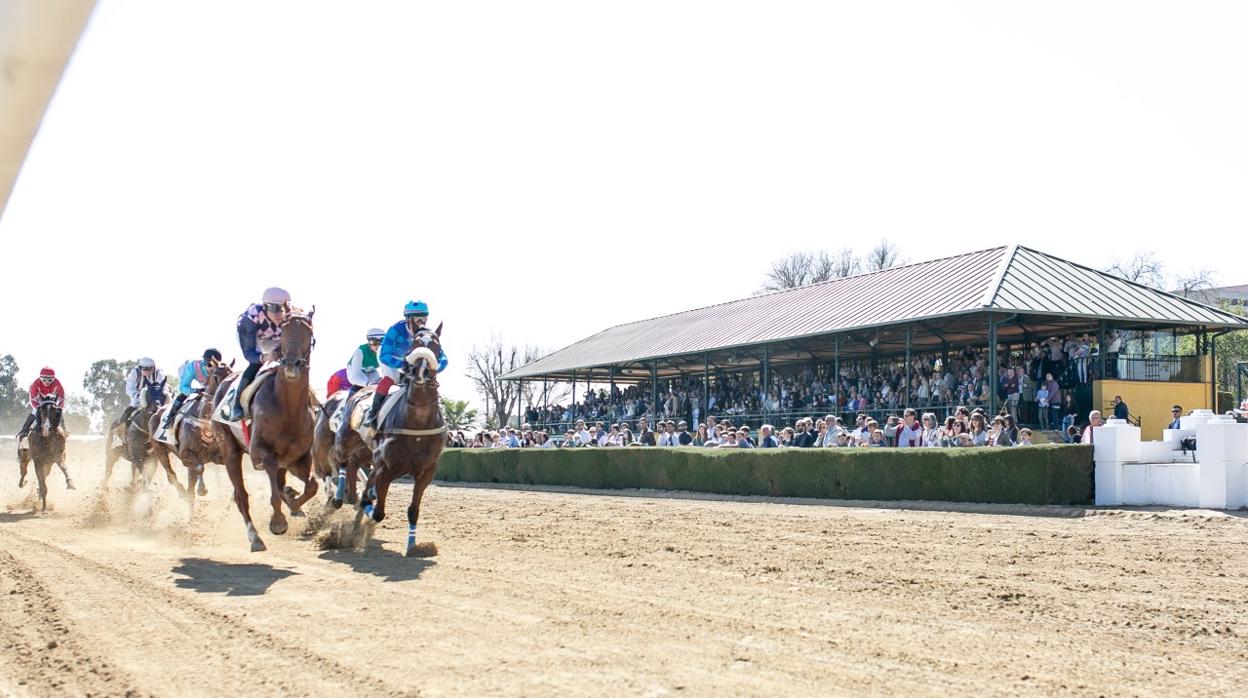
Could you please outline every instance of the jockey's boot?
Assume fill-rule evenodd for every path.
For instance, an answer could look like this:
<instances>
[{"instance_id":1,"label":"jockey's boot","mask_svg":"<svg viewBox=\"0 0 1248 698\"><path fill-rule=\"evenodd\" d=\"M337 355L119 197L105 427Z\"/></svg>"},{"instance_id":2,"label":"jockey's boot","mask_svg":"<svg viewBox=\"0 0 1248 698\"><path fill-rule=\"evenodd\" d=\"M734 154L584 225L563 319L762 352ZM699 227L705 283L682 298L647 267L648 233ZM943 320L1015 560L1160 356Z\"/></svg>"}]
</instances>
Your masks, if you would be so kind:
<instances>
[{"instance_id":1,"label":"jockey's boot","mask_svg":"<svg viewBox=\"0 0 1248 698\"><path fill-rule=\"evenodd\" d=\"M248 377L246 372L239 377L237 390L236 390L230 418L231 421L240 421L244 416L241 399L244 391L247 387L254 379L254 377Z\"/></svg>"},{"instance_id":2,"label":"jockey's boot","mask_svg":"<svg viewBox=\"0 0 1248 698\"><path fill-rule=\"evenodd\" d=\"M27 436L31 427L37 419L36 415L32 413L27 415L26 421L16 436L19 441Z\"/></svg>"},{"instance_id":3,"label":"jockey's boot","mask_svg":"<svg viewBox=\"0 0 1248 698\"><path fill-rule=\"evenodd\" d=\"M187 396L183 394L179 394L175 399L162 425L162 429L168 429L171 425L175 417L183 405Z\"/></svg>"},{"instance_id":4,"label":"jockey's boot","mask_svg":"<svg viewBox=\"0 0 1248 698\"><path fill-rule=\"evenodd\" d=\"M376 429L378 416L382 405L386 399L386 395L378 391L374 393L371 409L363 425L369 428Z\"/></svg>"}]
</instances>

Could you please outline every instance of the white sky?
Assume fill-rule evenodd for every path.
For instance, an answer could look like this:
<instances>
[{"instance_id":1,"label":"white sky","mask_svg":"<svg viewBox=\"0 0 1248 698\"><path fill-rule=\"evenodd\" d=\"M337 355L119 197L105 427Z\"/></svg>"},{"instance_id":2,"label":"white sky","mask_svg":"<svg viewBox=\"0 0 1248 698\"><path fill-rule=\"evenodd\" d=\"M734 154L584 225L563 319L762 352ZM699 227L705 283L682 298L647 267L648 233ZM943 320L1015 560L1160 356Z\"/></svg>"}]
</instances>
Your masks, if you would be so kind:
<instances>
[{"instance_id":1,"label":"white sky","mask_svg":"<svg viewBox=\"0 0 1248 698\"><path fill-rule=\"evenodd\" d=\"M911 262L1007 243L1023 243L1097 268L1137 250L1157 250L1174 272L1210 267L1224 284L1243 283L1248 221L1248 3L604 2L192 2L101 0L40 129L0 227L6 269L0 276L0 352L17 355L24 385L44 363L56 367L72 392L92 360L150 355L168 370L212 344L236 357L235 317L269 285L286 286L299 304L318 306L314 388L345 362L367 327L396 321L407 298L429 301L451 359L443 393L462 399L473 395L465 373L467 350L496 331L512 342L558 348L611 325L746 296L758 289L771 259L794 249L868 248L883 236L899 242Z\"/></svg>"}]
</instances>

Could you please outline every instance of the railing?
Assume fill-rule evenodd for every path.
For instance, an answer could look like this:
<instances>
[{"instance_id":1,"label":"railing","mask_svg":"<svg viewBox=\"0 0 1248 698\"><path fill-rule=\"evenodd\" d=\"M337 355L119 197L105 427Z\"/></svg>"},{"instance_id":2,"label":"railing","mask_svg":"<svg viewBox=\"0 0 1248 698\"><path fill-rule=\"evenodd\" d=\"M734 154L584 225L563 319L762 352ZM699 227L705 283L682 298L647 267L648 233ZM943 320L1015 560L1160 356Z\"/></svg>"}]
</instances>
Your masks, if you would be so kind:
<instances>
[{"instance_id":1,"label":"railing","mask_svg":"<svg viewBox=\"0 0 1248 698\"><path fill-rule=\"evenodd\" d=\"M1139 381L1174 382L1204 382L1202 356L1158 356L1154 357L1124 356L1119 355L1115 362L1117 379Z\"/></svg>"}]
</instances>

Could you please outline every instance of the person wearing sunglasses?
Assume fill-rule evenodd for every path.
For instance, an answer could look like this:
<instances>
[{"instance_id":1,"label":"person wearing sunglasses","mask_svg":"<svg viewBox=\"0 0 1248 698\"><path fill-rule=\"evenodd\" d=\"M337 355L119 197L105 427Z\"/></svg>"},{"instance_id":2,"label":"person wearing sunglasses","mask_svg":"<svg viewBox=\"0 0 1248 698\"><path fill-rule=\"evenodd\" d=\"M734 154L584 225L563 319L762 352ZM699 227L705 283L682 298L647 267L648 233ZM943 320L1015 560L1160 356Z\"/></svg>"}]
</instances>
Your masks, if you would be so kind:
<instances>
[{"instance_id":1,"label":"person wearing sunglasses","mask_svg":"<svg viewBox=\"0 0 1248 698\"><path fill-rule=\"evenodd\" d=\"M366 333L366 343L360 345L350 358L347 369L348 380L351 382L350 393L353 394L361 388L373 384L378 383L381 379L379 368L378 351L386 332L379 328L371 328Z\"/></svg>"},{"instance_id":2,"label":"person wearing sunglasses","mask_svg":"<svg viewBox=\"0 0 1248 698\"><path fill-rule=\"evenodd\" d=\"M382 340L379 353L379 371L381 375L365 425L375 429L377 416L390 388L398 381L408 353L412 350L416 337L425 327L429 314L428 304L419 300L412 300L405 304L403 313L404 319L391 326ZM437 372L443 372L447 365L447 359L444 353L439 352Z\"/></svg>"},{"instance_id":3,"label":"person wearing sunglasses","mask_svg":"<svg viewBox=\"0 0 1248 698\"><path fill-rule=\"evenodd\" d=\"M189 395L196 391L196 384L199 390L206 388L211 374L222 363L222 353L213 347L204 351L200 359L189 360L183 363L179 370L179 380L178 393L162 425L164 429L168 429Z\"/></svg>"},{"instance_id":4,"label":"person wearing sunglasses","mask_svg":"<svg viewBox=\"0 0 1248 698\"><path fill-rule=\"evenodd\" d=\"M270 287L263 292L261 302L249 306L238 318L237 329L240 345L244 358L249 364L239 379L230 418L234 422L243 418L241 397L245 388L254 380L262 365L265 353L276 349L281 339L282 327L290 313L291 301L289 293L282 288Z\"/></svg>"},{"instance_id":5,"label":"person wearing sunglasses","mask_svg":"<svg viewBox=\"0 0 1248 698\"><path fill-rule=\"evenodd\" d=\"M165 376L156 366L154 360L148 357L138 359L138 363L127 372L124 379L125 385L125 391L129 399L129 404L120 416L112 423L111 428L115 428L120 425L128 422L140 405L142 392L146 390L163 390L165 382Z\"/></svg>"},{"instance_id":6,"label":"person wearing sunglasses","mask_svg":"<svg viewBox=\"0 0 1248 698\"><path fill-rule=\"evenodd\" d=\"M65 394L64 388L56 377L54 370L45 366L40 372L38 378L31 384L29 391L31 411L17 436L19 442L26 437L37 418L38 408L44 399L52 396L56 397L56 404L57 412L52 415L52 429L59 428L60 412L64 408Z\"/></svg>"}]
</instances>

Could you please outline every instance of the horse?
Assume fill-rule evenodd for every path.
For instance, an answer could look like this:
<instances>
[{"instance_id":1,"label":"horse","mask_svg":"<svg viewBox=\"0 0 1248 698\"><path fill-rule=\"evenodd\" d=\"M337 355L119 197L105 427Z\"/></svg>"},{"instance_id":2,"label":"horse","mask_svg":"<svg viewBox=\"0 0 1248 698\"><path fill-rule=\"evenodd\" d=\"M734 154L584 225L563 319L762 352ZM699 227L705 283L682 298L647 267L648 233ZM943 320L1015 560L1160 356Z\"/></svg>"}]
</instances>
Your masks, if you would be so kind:
<instances>
[{"instance_id":1,"label":"horse","mask_svg":"<svg viewBox=\"0 0 1248 698\"><path fill-rule=\"evenodd\" d=\"M37 423L28 435L28 448L19 448L18 452L20 471L19 488L24 487L30 462L34 462L40 502L41 511L47 511L47 478L54 463L58 464L65 475L68 489L73 489L65 464L65 454L66 434L60 427L62 409L56 405L57 397L49 396L42 399L36 411Z\"/></svg>"},{"instance_id":2,"label":"horse","mask_svg":"<svg viewBox=\"0 0 1248 698\"><path fill-rule=\"evenodd\" d=\"M372 390L361 390L349 395L342 394L331 396L317 422L314 443L314 462L317 476L326 481L329 505L336 509L341 507L344 501L353 505L358 502L357 479L361 470L367 475L372 458L372 448L364 438L350 423L352 413L360 402L371 398ZM346 402L342 422L336 432L332 429L330 422L334 414Z\"/></svg>"},{"instance_id":3,"label":"horse","mask_svg":"<svg viewBox=\"0 0 1248 698\"><path fill-rule=\"evenodd\" d=\"M146 385L140 392L140 406L125 423L109 430L106 440L106 472L101 487L108 486L117 459L124 458L131 462L131 488L136 491L141 487L151 484L151 473L144 468L152 453L150 421L167 399L166 384L162 383ZM182 494L184 490L170 466L163 463L168 481ZM119 438L120 444L113 444Z\"/></svg>"},{"instance_id":4,"label":"horse","mask_svg":"<svg viewBox=\"0 0 1248 698\"><path fill-rule=\"evenodd\" d=\"M423 557L436 554L436 546L416 546L416 529L421 500L436 471L437 463L446 441L445 434L447 430L441 414L436 375L437 357L441 354L440 335L443 327L440 323L436 330L422 329L414 338L414 346L405 359L406 367L401 379L404 394L394 408L379 421L373 459L373 469L369 476L356 516L357 525L365 515L375 524L384 520L388 488L394 480L405 475L413 476L414 484L411 504L407 510L409 526L406 557Z\"/></svg>"},{"instance_id":5,"label":"horse","mask_svg":"<svg viewBox=\"0 0 1248 698\"><path fill-rule=\"evenodd\" d=\"M164 410L157 411L148 421L152 452L165 470L171 471L170 454L176 455L179 460L187 469L187 484L185 492L193 513L195 496L204 496L208 493L202 476L207 463L224 463L223 449L212 422L213 396L222 382L230 376L233 362L228 365L219 364L209 373L205 387L187 399L187 415L178 425L176 433L176 447L154 439L166 414Z\"/></svg>"},{"instance_id":6,"label":"horse","mask_svg":"<svg viewBox=\"0 0 1248 698\"><path fill-rule=\"evenodd\" d=\"M267 550L250 517L248 496L243 479L242 456L247 452L255 468L265 470L270 479L272 515L268 529L275 535L283 535L289 528L281 509L283 501L296 517L303 517L302 505L316 493L318 487L311 470L314 421L309 381L310 354L314 345L313 324L313 312L293 311L281 325L280 367L257 387L251 401L250 439L244 434L241 423L213 423L223 447L224 464L233 486L235 503L244 520L252 552ZM237 378L232 376L217 389L214 408L220 408L229 395L229 388ZM304 483L304 492L298 496L284 485L287 470Z\"/></svg>"}]
</instances>

